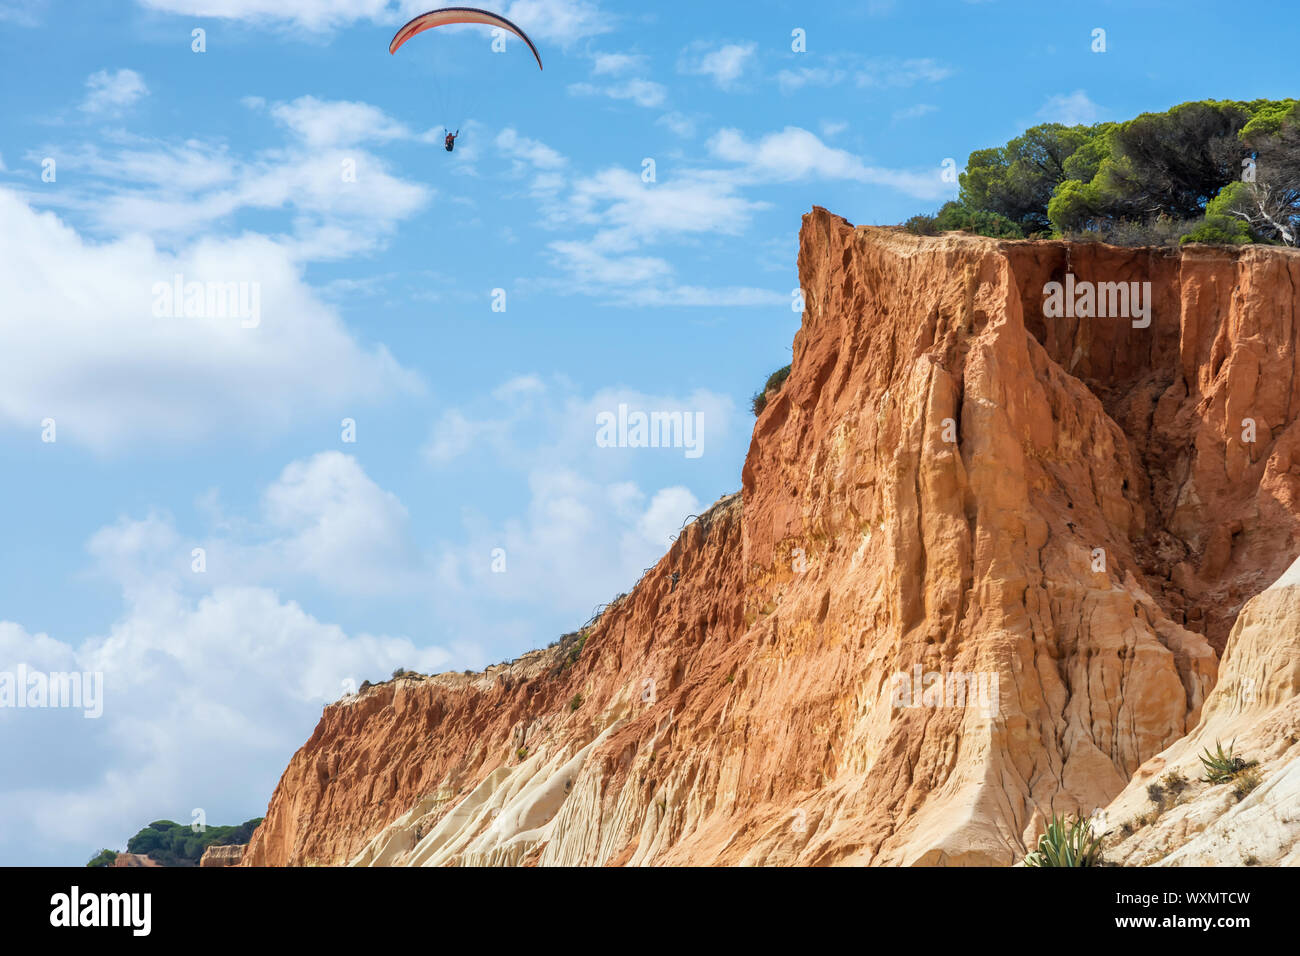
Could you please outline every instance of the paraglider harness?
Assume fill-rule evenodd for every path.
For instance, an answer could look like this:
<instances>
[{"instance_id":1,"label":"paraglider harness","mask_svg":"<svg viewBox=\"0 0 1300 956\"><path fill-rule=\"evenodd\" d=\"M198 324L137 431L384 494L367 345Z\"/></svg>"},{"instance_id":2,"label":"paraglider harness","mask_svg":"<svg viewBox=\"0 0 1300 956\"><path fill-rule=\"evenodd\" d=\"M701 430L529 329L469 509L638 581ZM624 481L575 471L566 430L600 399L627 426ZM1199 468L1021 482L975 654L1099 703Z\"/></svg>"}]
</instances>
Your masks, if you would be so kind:
<instances>
[{"instance_id":1,"label":"paraglider harness","mask_svg":"<svg viewBox=\"0 0 1300 956\"><path fill-rule=\"evenodd\" d=\"M453 151L456 137L460 134L458 129L455 133L448 133L445 139L445 147L446 151L451 152Z\"/></svg>"}]
</instances>

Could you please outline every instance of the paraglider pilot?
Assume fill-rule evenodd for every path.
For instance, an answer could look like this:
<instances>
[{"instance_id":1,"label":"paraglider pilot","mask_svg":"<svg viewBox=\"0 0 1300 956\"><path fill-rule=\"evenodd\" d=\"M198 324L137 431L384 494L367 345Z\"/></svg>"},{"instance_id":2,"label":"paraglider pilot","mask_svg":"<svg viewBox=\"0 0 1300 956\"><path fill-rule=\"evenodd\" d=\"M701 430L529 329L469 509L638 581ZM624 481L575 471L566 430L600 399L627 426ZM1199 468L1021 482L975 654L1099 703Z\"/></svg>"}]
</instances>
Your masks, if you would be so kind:
<instances>
[{"instance_id":1,"label":"paraglider pilot","mask_svg":"<svg viewBox=\"0 0 1300 956\"><path fill-rule=\"evenodd\" d=\"M455 140L459 134L459 129L454 133L448 133L445 138L445 148L447 152L452 152L454 148Z\"/></svg>"}]
</instances>

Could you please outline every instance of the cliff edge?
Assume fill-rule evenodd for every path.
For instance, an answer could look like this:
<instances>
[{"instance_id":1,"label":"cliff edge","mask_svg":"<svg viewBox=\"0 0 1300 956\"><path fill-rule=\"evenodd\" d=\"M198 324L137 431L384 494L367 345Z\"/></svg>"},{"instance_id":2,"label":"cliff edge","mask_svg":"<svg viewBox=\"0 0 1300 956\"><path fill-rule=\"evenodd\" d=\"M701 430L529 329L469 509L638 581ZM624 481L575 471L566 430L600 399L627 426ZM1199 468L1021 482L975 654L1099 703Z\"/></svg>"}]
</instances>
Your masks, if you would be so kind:
<instances>
[{"instance_id":1,"label":"cliff edge","mask_svg":"<svg viewBox=\"0 0 1300 956\"><path fill-rule=\"evenodd\" d=\"M798 267L806 306L789 377L757 418L739 493L721 500L682 533L654 569L579 635L476 675L402 676L331 705L286 770L240 865L725 864L1007 865L1021 858L1052 812L1119 815L1160 758L1175 762L1221 732L1225 676L1256 667L1271 707L1240 717L1263 740L1296 695L1300 588L1277 588L1248 620L1241 607L1280 578L1300 551L1300 377L1296 376L1300 253L1271 247L1126 249L1097 244L999 241L952 233L935 239L851 224L817 207L803 219ZM1279 794L1294 791L1296 747L1271 741L1268 774ZM1139 853L1128 834L1122 860L1137 863L1177 847ZM1266 613L1286 622L1286 636L1258 625Z\"/></svg>"}]
</instances>

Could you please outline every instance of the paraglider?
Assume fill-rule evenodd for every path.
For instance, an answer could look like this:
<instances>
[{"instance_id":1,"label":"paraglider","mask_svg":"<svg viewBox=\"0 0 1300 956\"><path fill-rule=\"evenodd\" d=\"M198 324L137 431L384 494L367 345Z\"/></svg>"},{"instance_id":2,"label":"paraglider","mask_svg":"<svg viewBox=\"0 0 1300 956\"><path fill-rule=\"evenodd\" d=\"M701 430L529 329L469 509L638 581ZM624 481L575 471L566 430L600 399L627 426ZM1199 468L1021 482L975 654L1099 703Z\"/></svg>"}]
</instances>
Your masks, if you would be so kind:
<instances>
[{"instance_id":1,"label":"paraglider","mask_svg":"<svg viewBox=\"0 0 1300 956\"><path fill-rule=\"evenodd\" d=\"M535 57L540 70L542 66L540 55L534 43L519 27L501 15L477 8L467 7L448 7L431 11L414 18L397 31L389 45L390 54L395 54L400 47L417 34L436 27L455 24L482 24L506 30L523 40Z\"/></svg>"},{"instance_id":2,"label":"paraglider","mask_svg":"<svg viewBox=\"0 0 1300 956\"><path fill-rule=\"evenodd\" d=\"M448 7L435 10L419 15L400 28L391 40L389 47L390 54L395 54L410 38L433 28L457 24L477 24L489 26L511 33L524 42L534 57L540 70L543 65L535 43L516 25L501 15L486 10L470 7ZM453 152L456 138L461 134L458 128L455 133L450 132L448 127L443 128L448 130L444 140L445 150L449 153Z\"/></svg>"}]
</instances>

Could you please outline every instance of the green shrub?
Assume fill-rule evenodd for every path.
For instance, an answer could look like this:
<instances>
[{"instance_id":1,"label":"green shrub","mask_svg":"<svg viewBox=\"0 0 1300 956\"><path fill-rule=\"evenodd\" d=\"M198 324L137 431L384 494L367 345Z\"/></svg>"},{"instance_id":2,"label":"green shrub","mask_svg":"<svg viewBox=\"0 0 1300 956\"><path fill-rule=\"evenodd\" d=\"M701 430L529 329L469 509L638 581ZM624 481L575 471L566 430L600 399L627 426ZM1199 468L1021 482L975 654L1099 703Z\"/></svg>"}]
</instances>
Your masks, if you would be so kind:
<instances>
[{"instance_id":1,"label":"green shrub","mask_svg":"<svg viewBox=\"0 0 1300 956\"><path fill-rule=\"evenodd\" d=\"M787 365L771 374L766 381L762 389L755 393L751 400L751 409L755 417L759 416L766 407L769 392L779 392L791 371L791 365Z\"/></svg>"},{"instance_id":2,"label":"green shrub","mask_svg":"<svg viewBox=\"0 0 1300 956\"><path fill-rule=\"evenodd\" d=\"M1080 818L1070 822L1067 818L1054 816L1038 842L1037 849L1027 854L1024 863L1030 867L1092 867L1101 865L1101 840L1093 835L1089 821Z\"/></svg>"},{"instance_id":3,"label":"green shrub","mask_svg":"<svg viewBox=\"0 0 1300 956\"><path fill-rule=\"evenodd\" d=\"M1096 216L1098 201L1095 188L1089 183L1076 180L1066 180L1059 185L1048 204L1048 217L1054 229L1061 234L1093 227Z\"/></svg>"},{"instance_id":4,"label":"green shrub","mask_svg":"<svg viewBox=\"0 0 1300 956\"><path fill-rule=\"evenodd\" d=\"M571 699L569 703L569 708L571 712L575 712L581 707L584 700L583 696L580 694L575 694Z\"/></svg>"},{"instance_id":5,"label":"green shrub","mask_svg":"<svg viewBox=\"0 0 1300 956\"><path fill-rule=\"evenodd\" d=\"M88 867L108 867L112 866L118 854L114 851L107 849L102 849L85 865Z\"/></svg>"},{"instance_id":6,"label":"green shrub","mask_svg":"<svg viewBox=\"0 0 1300 956\"><path fill-rule=\"evenodd\" d=\"M247 843L263 818L255 818L236 826L209 826L197 834L188 826L165 820L155 821L127 841L127 852L147 856L164 866L180 867L197 866L206 848L213 845L234 845Z\"/></svg>"},{"instance_id":7,"label":"green shrub","mask_svg":"<svg viewBox=\"0 0 1300 956\"><path fill-rule=\"evenodd\" d=\"M1207 775L1201 781L1212 784L1230 783L1238 773L1254 765L1233 754L1234 747L1231 743L1225 754L1220 741L1216 743L1216 750L1212 753L1207 746L1200 758Z\"/></svg>"},{"instance_id":8,"label":"green shrub","mask_svg":"<svg viewBox=\"0 0 1300 956\"><path fill-rule=\"evenodd\" d=\"M1234 779L1233 793L1239 802L1260 785L1261 779L1259 772L1252 768L1247 768L1238 773Z\"/></svg>"},{"instance_id":9,"label":"green shrub","mask_svg":"<svg viewBox=\"0 0 1300 956\"><path fill-rule=\"evenodd\" d=\"M937 217L933 215L919 214L911 217L903 223L903 228L914 235L934 236L940 234L937 225Z\"/></svg>"}]
</instances>

